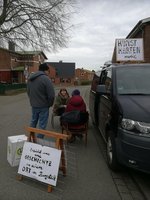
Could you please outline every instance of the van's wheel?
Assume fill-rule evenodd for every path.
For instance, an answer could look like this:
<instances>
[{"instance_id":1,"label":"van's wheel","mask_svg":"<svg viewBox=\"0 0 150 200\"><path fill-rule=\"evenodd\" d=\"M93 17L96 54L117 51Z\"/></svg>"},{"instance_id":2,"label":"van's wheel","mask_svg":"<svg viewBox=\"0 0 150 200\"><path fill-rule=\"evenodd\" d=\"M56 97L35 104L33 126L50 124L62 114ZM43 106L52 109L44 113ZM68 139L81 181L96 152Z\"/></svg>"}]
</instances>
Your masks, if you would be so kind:
<instances>
[{"instance_id":1,"label":"van's wheel","mask_svg":"<svg viewBox=\"0 0 150 200\"><path fill-rule=\"evenodd\" d=\"M115 139L114 135L112 131L110 131L108 132L107 147L106 151L107 155L107 159L108 165L110 168L111 169L114 171L118 171L120 168L120 166L117 160L117 155L116 150Z\"/></svg>"}]
</instances>

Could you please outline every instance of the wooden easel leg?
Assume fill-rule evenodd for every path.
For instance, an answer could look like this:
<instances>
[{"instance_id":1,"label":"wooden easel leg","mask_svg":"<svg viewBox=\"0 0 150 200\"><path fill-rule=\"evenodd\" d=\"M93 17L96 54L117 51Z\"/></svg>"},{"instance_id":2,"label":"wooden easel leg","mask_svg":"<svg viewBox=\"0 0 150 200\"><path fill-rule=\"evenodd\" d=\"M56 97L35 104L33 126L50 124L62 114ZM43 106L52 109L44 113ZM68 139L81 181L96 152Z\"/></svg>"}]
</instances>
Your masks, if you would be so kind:
<instances>
[{"instance_id":1,"label":"wooden easel leg","mask_svg":"<svg viewBox=\"0 0 150 200\"><path fill-rule=\"evenodd\" d=\"M35 133L34 132L30 132L30 134L28 140L30 142L36 143Z\"/></svg>"},{"instance_id":2,"label":"wooden easel leg","mask_svg":"<svg viewBox=\"0 0 150 200\"><path fill-rule=\"evenodd\" d=\"M20 181L24 180L23 179L23 176L21 175L17 175L16 179Z\"/></svg>"},{"instance_id":3,"label":"wooden easel leg","mask_svg":"<svg viewBox=\"0 0 150 200\"><path fill-rule=\"evenodd\" d=\"M67 134L69 133L64 129L62 127L62 134L65 134L69 136L67 140L67 144L68 144L71 137L71 134Z\"/></svg>"},{"instance_id":4,"label":"wooden easel leg","mask_svg":"<svg viewBox=\"0 0 150 200\"><path fill-rule=\"evenodd\" d=\"M52 192L52 186L50 185L48 185L48 193Z\"/></svg>"},{"instance_id":5,"label":"wooden easel leg","mask_svg":"<svg viewBox=\"0 0 150 200\"><path fill-rule=\"evenodd\" d=\"M64 151L62 151L62 159L61 157L62 161L62 167L63 175L66 176L66 163L65 158Z\"/></svg>"},{"instance_id":6,"label":"wooden easel leg","mask_svg":"<svg viewBox=\"0 0 150 200\"><path fill-rule=\"evenodd\" d=\"M55 114L53 113L52 112L51 119L51 125L53 129L54 127L54 118Z\"/></svg>"},{"instance_id":7,"label":"wooden easel leg","mask_svg":"<svg viewBox=\"0 0 150 200\"><path fill-rule=\"evenodd\" d=\"M61 169L63 173L64 176L66 176L66 163L64 149L63 142L64 141L60 140L60 149L62 150L61 159L61 165L62 165Z\"/></svg>"}]
</instances>

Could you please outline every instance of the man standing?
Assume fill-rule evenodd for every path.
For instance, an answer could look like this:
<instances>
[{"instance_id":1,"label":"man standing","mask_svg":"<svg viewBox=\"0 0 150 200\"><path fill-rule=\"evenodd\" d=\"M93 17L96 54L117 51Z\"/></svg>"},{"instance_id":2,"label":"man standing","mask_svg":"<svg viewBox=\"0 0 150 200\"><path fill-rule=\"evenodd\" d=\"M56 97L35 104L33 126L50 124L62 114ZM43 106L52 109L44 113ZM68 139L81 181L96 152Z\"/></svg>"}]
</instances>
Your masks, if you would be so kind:
<instances>
[{"instance_id":1,"label":"man standing","mask_svg":"<svg viewBox=\"0 0 150 200\"><path fill-rule=\"evenodd\" d=\"M27 91L32 109L32 118L30 124L30 126L35 128L37 125L38 124L39 129L46 129L46 128L48 122L49 114L49 109L53 104L55 96L55 93L53 85L49 77L48 76L49 72L49 68L47 64L45 63L39 65L39 71L35 73L31 74L31 75L29 78L27 85ZM45 137L41 134L38 134L37 137L41 138Z\"/></svg>"}]
</instances>

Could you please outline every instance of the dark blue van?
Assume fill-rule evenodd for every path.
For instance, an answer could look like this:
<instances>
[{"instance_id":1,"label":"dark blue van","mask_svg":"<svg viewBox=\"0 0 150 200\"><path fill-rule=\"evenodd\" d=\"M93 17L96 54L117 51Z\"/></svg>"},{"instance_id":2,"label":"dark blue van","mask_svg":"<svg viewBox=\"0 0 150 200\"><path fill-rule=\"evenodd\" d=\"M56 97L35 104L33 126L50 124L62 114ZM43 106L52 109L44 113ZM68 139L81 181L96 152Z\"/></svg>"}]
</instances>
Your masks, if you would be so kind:
<instances>
[{"instance_id":1,"label":"dark blue van","mask_svg":"<svg viewBox=\"0 0 150 200\"><path fill-rule=\"evenodd\" d=\"M94 79L91 87L89 103L90 107L90 112L93 123L97 124L98 127L107 145L107 158L109 167L113 170L117 170L121 164L146 172L150 172L150 64L114 64L103 68L100 75L99 79L96 83ZM93 83L96 84L93 88Z\"/></svg>"}]
</instances>

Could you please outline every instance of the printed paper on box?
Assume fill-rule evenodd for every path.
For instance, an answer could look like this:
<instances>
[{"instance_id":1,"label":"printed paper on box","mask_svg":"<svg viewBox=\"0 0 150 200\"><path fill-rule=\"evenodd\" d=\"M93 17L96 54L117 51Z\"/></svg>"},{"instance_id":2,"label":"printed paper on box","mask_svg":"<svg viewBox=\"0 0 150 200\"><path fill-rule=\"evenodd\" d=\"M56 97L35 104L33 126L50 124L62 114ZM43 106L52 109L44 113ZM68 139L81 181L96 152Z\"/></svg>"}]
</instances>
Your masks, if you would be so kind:
<instances>
[{"instance_id":1,"label":"printed paper on box","mask_svg":"<svg viewBox=\"0 0 150 200\"><path fill-rule=\"evenodd\" d=\"M7 152L7 160L11 166L18 166L20 161L21 156L23 148L24 142L27 141L27 136L23 135L15 135L17 136L12 136L8 137Z\"/></svg>"}]
</instances>

